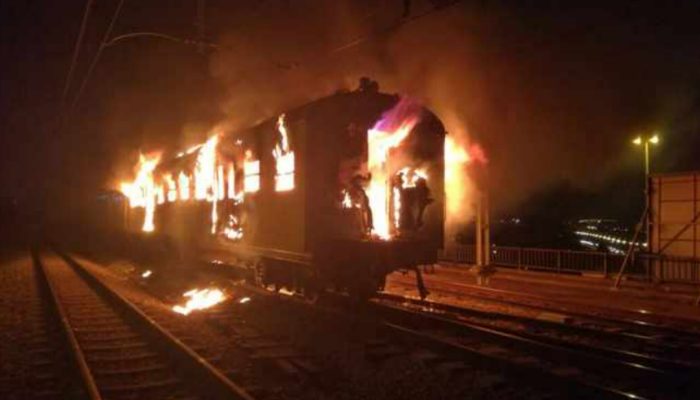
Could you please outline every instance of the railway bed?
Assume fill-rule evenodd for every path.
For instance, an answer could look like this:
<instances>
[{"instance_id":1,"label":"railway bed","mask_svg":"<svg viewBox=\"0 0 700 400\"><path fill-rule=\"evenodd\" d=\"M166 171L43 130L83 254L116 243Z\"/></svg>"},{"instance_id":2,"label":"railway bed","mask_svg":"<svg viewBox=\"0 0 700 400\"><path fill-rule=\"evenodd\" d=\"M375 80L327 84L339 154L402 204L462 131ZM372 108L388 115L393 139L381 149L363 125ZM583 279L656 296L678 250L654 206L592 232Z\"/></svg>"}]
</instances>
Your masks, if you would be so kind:
<instances>
[{"instance_id":1,"label":"railway bed","mask_svg":"<svg viewBox=\"0 0 700 400\"><path fill-rule=\"evenodd\" d=\"M85 394L76 375L64 373L71 370L72 365L68 362L70 353L61 331L60 320L50 306L48 288L41 278L36 261L36 253L32 252L31 258L27 249L4 258L0 270L0 292L3 296L0 301L0 399L27 399L84 398Z\"/></svg>"},{"instance_id":2,"label":"railway bed","mask_svg":"<svg viewBox=\"0 0 700 400\"><path fill-rule=\"evenodd\" d=\"M213 364L221 373L234 379L258 398L435 398L491 397L506 398L595 398L685 398L681 391L669 392L677 382L662 370L663 365L635 368L628 366L634 362L612 360L600 354L588 354L564 345L521 336L496 327L473 326L445 315L438 315L415 306L405 307L405 299L389 304L387 299L365 305L349 302L342 296L323 296L320 303L312 304L294 295L284 295L238 283L229 288L232 294L227 302L185 317L175 314L165 306L134 300L134 304ZM100 268L86 268L98 276ZM225 266L218 264L212 270L226 270ZM208 334L198 333L214 331L215 340ZM128 289L119 288L129 298ZM121 285L117 280L108 286Z\"/></svg>"},{"instance_id":3,"label":"railway bed","mask_svg":"<svg viewBox=\"0 0 700 400\"><path fill-rule=\"evenodd\" d=\"M561 398L564 388L547 385L532 385L517 375L484 366L470 359L454 358L447 352L389 329L376 319L353 313L340 313L311 305L294 297L234 284L228 288L229 298L225 303L183 316L153 302L133 300L136 305L198 352L212 353L212 343L224 343L218 349L221 358L210 361L221 373L231 377L256 398L333 399L385 398L426 399L438 398L453 399L463 398L542 399ZM109 279L102 266L81 260L85 267L111 287L135 285L127 280ZM241 356L236 363L226 363L233 353ZM131 299L128 288L119 287L118 291ZM229 280L219 278L218 285L228 285ZM173 275L164 276L163 280L172 281ZM222 271L221 264L211 270ZM142 287L156 293L154 287ZM132 274L137 281L140 274Z\"/></svg>"},{"instance_id":4,"label":"railway bed","mask_svg":"<svg viewBox=\"0 0 700 400\"><path fill-rule=\"evenodd\" d=\"M571 317L594 320L598 323L612 323L618 327L624 324L626 329L642 331L649 335L685 335L700 338L700 325L697 320L661 314L642 308L615 308L597 304L585 304L547 295L542 295L473 284L467 282L474 279L474 273L467 268L456 269L448 267L445 273L448 279L442 279L429 273L424 275L427 285L440 293L449 294L514 306L527 307L547 312L557 312L566 313ZM404 286L413 280L401 279L398 274L393 274L389 281L403 282Z\"/></svg>"},{"instance_id":5,"label":"railway bed","mask_svg":"<svg viewBox=\"0 0 700 400\"><path fill-rule=\"evenodd\" d=\"M473 312L424 301L383 294L371 305L378 312L405 321L409 329L464 350L502 358L504 362L510 361L562 380L600 392L600 396L640 398L693 398L690 379L697 374L697 367L651 356L618 350L612 347L599 347L561 340L548 335L536 334L529 330L518 330L510 327L512 321L506 316L507 324L494 323L498 316L482 316L482 320L474 321ZM475 336L484 340L474 340ZM531 371L527 371L531 375L536 375Z\"/></svg>"},{"instance_id":6,"label":"railway bed","mask_svg":"<svg viewBox=\"0 0 700 400\"><path fill-rule=\"evenodd\" d=\"M596 308L589 305L581 305L534 295L514 292L480 286L427 278L426 283L431 294L442 298L439 302L471 308L477 308L507 314L515 314L532 318L549 318L558 320L566 325L597 330L603 335L605 331L615 334L640 339L670 347L682 348L692 352L700 352L700 330L689 321L681 321L648 312L635 312ZM413 279L393 275L387 286L390 292L414 292L415 284Z\"/></svg>"},{"instance_id":7,"label":"railway bed","mask_svg":"<svg viewBox=\"0 0 700 400\"><path fill-rule=\"evenodd\" d=\"M118 293L106 286L79 265L71 260L43 254L37 258L39 272L49 289L54 308L60 318L69 347L80 374L82 385L88 399L218 399L230 399L253 400L246 392L212 368L207 361L197 356L191 349L184 345Z\"/></svg>"}]
</instances>

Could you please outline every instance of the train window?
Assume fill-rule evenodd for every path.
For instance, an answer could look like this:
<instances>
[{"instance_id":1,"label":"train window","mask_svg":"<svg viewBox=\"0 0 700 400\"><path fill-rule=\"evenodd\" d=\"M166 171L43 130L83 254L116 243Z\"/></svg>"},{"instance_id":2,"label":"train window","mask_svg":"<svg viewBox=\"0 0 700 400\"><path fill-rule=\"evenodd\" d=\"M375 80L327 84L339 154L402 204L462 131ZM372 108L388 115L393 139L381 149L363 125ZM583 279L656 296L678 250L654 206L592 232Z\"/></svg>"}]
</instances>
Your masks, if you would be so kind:
<instances>
[{"instance_id":1,"label":"train window","mask_svg":"<svg viewBox=\"0 0 700 400\"><path fill-rule=\"evenodd\" d=\"M277 169L275 179L275 190L279 192L292 190L294 187L294 152L290 152L277 159L276 165Z\"/></svg>"},{"instance_id":2,"label":"train window","mask_svg":"<svg viewBox=\"0 0 700 400\"><path fill-rule=\"evenodd\" d=\"M260 188L260 160L254 160L251 150L247 150L245 155L244 166L244 191L247 193L252 193L257 192Z\"/></svg>"},{"instance_id":3,"label":"train window","mask_svg":"<svg viewBox=\"0 0 700 400\"><path fill-rule=\"evenodd\" d=\"M275 191L280 192L294 190L294 177L295 161L294 152L291 151L287 129L285 122L285 113L278 117L277 126L279 134L278 141L273 151L273 155L275 159L276 168L275 183Z\"/></svg>"}]
</instances>

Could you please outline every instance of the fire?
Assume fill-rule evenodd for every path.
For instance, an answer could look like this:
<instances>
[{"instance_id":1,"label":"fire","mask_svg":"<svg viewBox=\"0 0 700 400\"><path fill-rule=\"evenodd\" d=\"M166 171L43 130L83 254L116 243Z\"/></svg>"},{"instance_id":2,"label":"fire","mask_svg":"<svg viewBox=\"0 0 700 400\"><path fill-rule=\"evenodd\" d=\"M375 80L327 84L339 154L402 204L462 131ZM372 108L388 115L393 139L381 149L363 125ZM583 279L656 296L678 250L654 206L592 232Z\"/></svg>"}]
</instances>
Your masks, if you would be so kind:
<instances>
[{"instance_id":1,"label":"fire","mask_svg":"<svg viewBox=\"0 0 700 400\"><path fill-rule=\"evenodd\" d=\"M165 175L164 176L164 180L167 186L167 201L169 202L173 202L177 200L178 196L177 185L171 174L167 174Z\"/></svg>"},{"instance_id":2,"label":"fire","mask_svg":"<svg viewBox=\"0 0 700 400\"><path fill-rule=\"evenodd\" d=\"M232 240L237 240L243 238L243 230L240 226L237 218L233 215L229 215L229 220L227 225L224 229L224 235L228 238Z\"/></svg>"},{"instance_id":3,"label":"fire","mask_svg":"<svg viewBox=\"0 0 700 400\"><path fill-rule=\"evenodd\" d=\"M209 308L224 301L226 298L224 292L216 288L209 288L205 289L194 289L184 293L182 296L188 298L184 306L178 305L173 306L172 310L177 313L184 315L188 315L193 311Z\"/></svg>"},{"instance_id":4,"label":"fire","mask_svg":"<svg viewBox=\"0 0 700 400\"><path fill-rule=\"evenodd\" d=\"M218 221L217 203L219 198L219 190L223 190L223 184L219 184L219 178L224 178L221 170L217 168L217 147L219 140L219 134L213 136L202 145L197 156L194 175L195 182L195 198L198 200L206 200L212 202L211 221L211 233L215 234Z\"/></svg>"},{"instance_id":5,"label":"fire","mask_svg":"<svg viewBox=\"0 0 700 400\"><path fill-rule=\"evenodd\" d=\"M178 178L179 198L184 201L190 199L190 179L188 175L181 171Z\"/></svg>"},{"instance_id":6,"label":"fire","mask_svg":"<svg viewBox=\"0 0 700 400\"><path fill-rule=\"evenodd\" d=\"M121 187L122 193L129 199L130 207L145 207L145 216L142 230L146 232L150 232L154 230L154 217L156 202L156 198L159 194L154 180L153 173L160 160L160 154L145 155L141 154L136 168L137 172L136 177L133 182L122 182Z\"/></svg>"},{"instance_id":7,"label":"fire","mask_svg":"<svg viewBox=\"0 0 700 400\"><path fill-rule=\"evenodd\" d=\"M228 198L232 200L236 198L235 187L235 175L234 166L233 162L230 162L228 166Z\"/></svg>"},{"instance_id":8,"label":"fire","mask_svg":"<svg viewBox=\"0 0 700 400\"><path fill-rule=\"evenodd\" d=\"M260 160L254 160L251 150L247 150L245 154L244 167L244 192L248 193L252 193L257 192L260 188Z\"/></svg>"},{"instance_id":9,"label":"fire","mask_svg":"<svg viewBox=\"0 0 700 400\"><path fill-rule=\"evenodd\" d=\"M389 191L391 174L387 162L390 151L398 146L409 134L418 121L418 117L412 116L402 120L398 127L392 130L383 130L383 120L378 122L374 127L368 131L368 168L371 175L371 179L367 192L369 202L373 215L373 233L385 240L391 238L389 208L390 200Z\"/></svg>"},{"instance_id":10,"label":"fire","mask_svg":"<svg viewBox=\"0 0 700 400\"><path fill-rule=\"evenodd\" d=\"M353 203L350 195L348 191L346 190L342 190L343 198L341 205L344 208L348 209L353 208Z\"/></svg>"},{"instance_id":11,"label":"fire","mask_svg":"<svg viewBox=\"0 0 700 400\"><path fill-rule=\"evenodd\" d=\"M285 123L285 113L279 116L277 123L278 132L280 133L280 139L273 151L273 155L276 161L275 190L279 192L282 191L288 191L294 189L294 179L295 161L294 152L290 150L287 129Z\"/></svg>"},{"instance_id":12,"label":"fire","mask_svg":"<svg viewBox=\"0 0 700 400\"><path fill-rule=\"evenodd\" d=\"M453 137L448 135L445 139L444 158L445 156L445 178L446 209L448 218L454 223L466 223L473 214L473 211L470 207L469 197L474 185L467 171L467 165L474 161L486 164L487 160L482 149L477 145L473 145L469 147L460 145Z\"/></svg>"}]
</instances>

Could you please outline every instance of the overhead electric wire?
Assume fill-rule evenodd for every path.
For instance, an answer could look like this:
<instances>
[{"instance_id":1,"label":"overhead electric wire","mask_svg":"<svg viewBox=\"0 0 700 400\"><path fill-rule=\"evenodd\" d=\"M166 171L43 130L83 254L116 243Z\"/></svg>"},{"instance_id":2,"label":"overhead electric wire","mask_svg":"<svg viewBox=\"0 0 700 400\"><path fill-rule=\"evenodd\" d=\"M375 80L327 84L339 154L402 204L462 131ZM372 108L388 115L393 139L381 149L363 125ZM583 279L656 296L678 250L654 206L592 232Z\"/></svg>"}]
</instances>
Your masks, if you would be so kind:
<instances>
[{"instance_id":1,"label":"overhead electric wire","mask_svg":"<svg viewBox=\"0 0 700 400\"><path fill-rule=\"evenodd\" d=\"M125 0L120 0L113 14L99 47L93 58L91 63L75 96L71 106L71 110L75 109L80 98L101 56L103 50L107 47L109 43L108 41L119 17L122 8L124 4Z\"/></svg>"},{"instance_id":2,"label":"overhead electric wire","mask_svg":"<svg viewBox=\"0 0 700 400\"><path fill-rule=\"evenodd\" d=\"M86 28L92 6L93 0L87 0L85 6L81 23L74 47L73 54L66 78L63 91L61 98L61 109L64 105L72 82L73 75L76 67Z\"/></svg>"}]
</instances>

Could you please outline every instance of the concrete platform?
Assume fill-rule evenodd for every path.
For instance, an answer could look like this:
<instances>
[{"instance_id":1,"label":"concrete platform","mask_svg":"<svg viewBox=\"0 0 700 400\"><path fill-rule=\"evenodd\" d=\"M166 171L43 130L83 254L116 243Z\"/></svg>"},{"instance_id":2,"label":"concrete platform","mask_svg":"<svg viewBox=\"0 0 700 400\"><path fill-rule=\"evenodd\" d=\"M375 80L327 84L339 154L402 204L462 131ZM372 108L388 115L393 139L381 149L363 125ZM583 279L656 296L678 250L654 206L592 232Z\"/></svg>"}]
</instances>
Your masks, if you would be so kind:
<instances>
[{"instance_id":1,"label":"concrete platform","mask_svg":"<svg viewBox=\"0 0 700 400\"><path fill-rule=\"evenodd\" d=\"M700 308L694 304L700 288L691 286L676 287L655 285L644 282L637 282L623 280L619 289L613 289L614 277L568 275L500 268L496 268L487 285L477 285L478 275L470 265L442 263L424 274L425 284L429 291L432 285L435 290L442 284L447 284L457 292L471 293L485 288L503 298L511 296L515 301L517 296L537 296L549 301L553 304L576 305L640 314L655 314L659 316L700 323ZM394 273L387 278L387 291L405 291L407 276L400 273Z\"/></svg>"}]
</instances>

